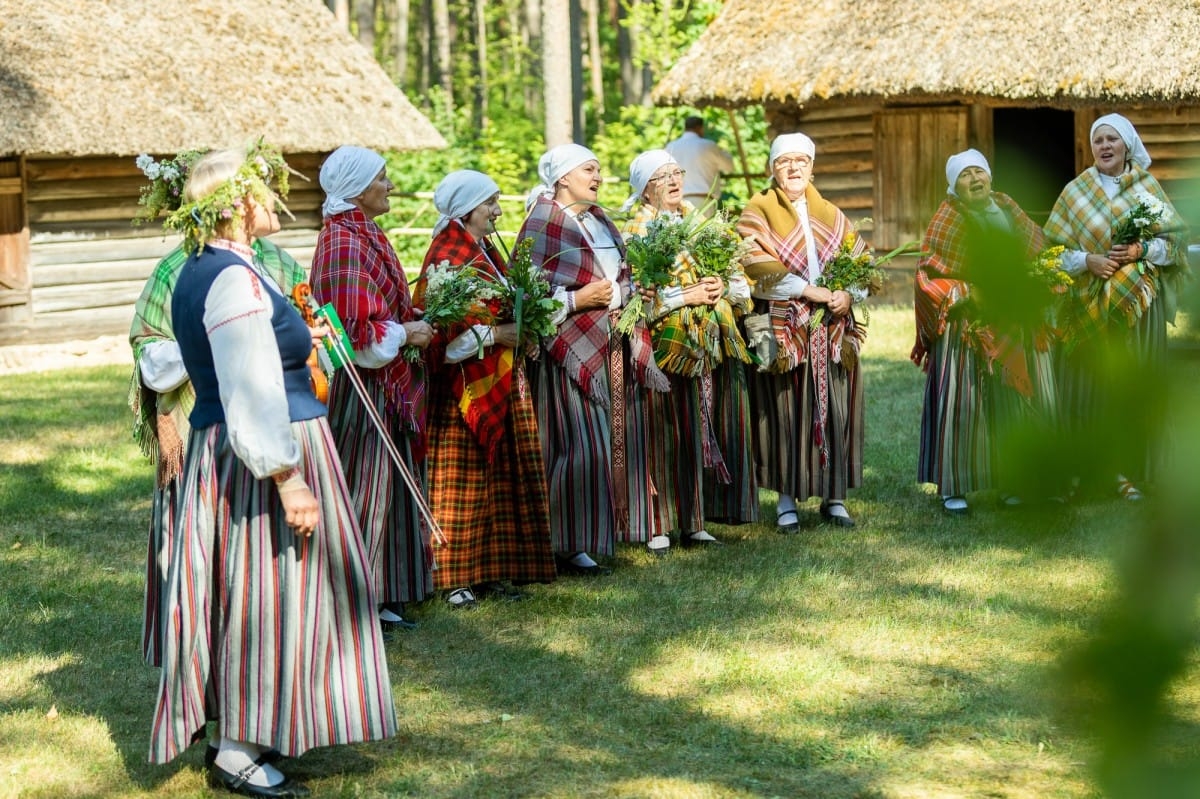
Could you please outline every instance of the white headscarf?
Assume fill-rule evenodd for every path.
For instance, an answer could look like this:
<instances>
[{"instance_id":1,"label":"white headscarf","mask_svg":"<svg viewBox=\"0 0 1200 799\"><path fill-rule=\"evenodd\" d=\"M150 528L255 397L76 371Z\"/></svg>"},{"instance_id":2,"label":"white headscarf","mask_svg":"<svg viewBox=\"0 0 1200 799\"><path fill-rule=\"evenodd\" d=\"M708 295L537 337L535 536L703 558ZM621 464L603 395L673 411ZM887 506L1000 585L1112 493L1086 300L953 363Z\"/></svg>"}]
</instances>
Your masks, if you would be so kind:
<instances>
[{"instance_id":1,"label":"white headscarf","mask_svg":"<svg viewBox=\"0 0 1200 799\"><path fill-rule=\"evenodd\" d=\"M553 147L539 158L538 173L541 183L532 190L526 200L527 211L540 196L553 197L555 184L560 179L574 169L590 161L600 161L590 149L574 143L569 143Z\"/></svg>"},{"instance_id":2,"label":"white headscarf","mask_svg":"<svg viewBox=\"0 0 1200 799\"><path fill-rule=\"evenodd\" d=\"M790 153L799 153L807 155L811 159L815 159L815 145L812 139L803 133L796 132L777 136L773 141L770 150L768 168L772 169L777 158Z\"/></svg>"},{"instance_id":3,"label":"white headscarf","mask_svg":"<svg viewBox=\"0 0 1200 799\"><path fill-rule=\"evenodd\" d=\"M440 215L432 230L435 237L453 220L465 217L493 196L499 193L499 188L495 182L485 174L474 170L459 170L448 175L441 181L435 190L433 198L434 206Z\"/></svg>"},{"instance_id":4,"label":"white headscarf","mask_svg":"<svg viewBox=\"0 0 1200 799\"><path fill-rule=\"evenodd\" d=\"M1100 117L1092 124L1089 135L1089 139L1094 138L1096 130L1099 126L1106 125L1114 128L1126 146L1128 158L1136 163L1144 169L1148 169L1151 163L1151 159L1132 123L1122 115L1116 113L1112 113Z\"/></svg>"},{"instance_id":5,"label":"white headscarf","mask_svg":"<svg viewBox=\"0 0 1200 799\"><path fill-rule=\"evenodd\" d=\"M665 165L678 163L672 155L664 149L657 149L644 152L637 156L629 166L629 183L633 192L621 207L622 212L628 211L640 202L648 182L659 169Z\"/></svg>"},{"instance_id":6,"label":"white headscarf","mask_svg":"<svg viewBox=\"0 0 1200 799\"><path fill-rule=\"evenodd\" d=\"M384 158L370 149L347 144L335 150L321 166L319 176L320 185L327 195L322 207L323 216L328 217L357 207L347 200L361 195L385 166Z\"/></svg>"},{"instance_id":7,"label":"white headscarf","mask_svg":"<svg viewBox=\"0 0 1200 799\"><path fill-rule=\"evenodd\" d=\"M948 157L945 170L948 187L947 192L952 195L957 196L955 188L958 178L964 170L970 167L979 167L988 174L989 178L993 177L990 166L985 156L977 150L972 148Z\"/></svg>"}]
</instances>

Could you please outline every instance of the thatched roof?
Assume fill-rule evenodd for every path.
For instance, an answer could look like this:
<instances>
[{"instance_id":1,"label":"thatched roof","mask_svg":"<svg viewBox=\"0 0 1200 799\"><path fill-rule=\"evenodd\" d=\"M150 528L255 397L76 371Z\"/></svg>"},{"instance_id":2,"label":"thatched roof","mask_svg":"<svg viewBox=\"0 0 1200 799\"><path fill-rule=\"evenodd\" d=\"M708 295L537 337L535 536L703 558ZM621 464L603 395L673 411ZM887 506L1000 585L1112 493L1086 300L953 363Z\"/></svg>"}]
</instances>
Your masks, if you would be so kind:
<instances>
[{"instance_id":1,"label":"thatched roof","mask_svg":"<svg viewBox=\"0 0 1200 799\"><path fill-rule=\"evenodd\" d=\"M241 145L261 135L285 151L328 151L348 142L382 150L406 150L444 147L446 142L319 0L4 0L0 21L0 155L131 155L142 152L169 153L184 149Z\"/></svg>"},{"instance_id":2,"label":"thatched roof","mask_svg":"<svg viewBox=\"0 0 1200 799\"><path fill-rule=\"evenodd\" d=\"M716 20L657 86L653 95L657 103L726 106L785 103L809 106L844 99L939 101L987 97L1009 102L1067 107L1094 104L1134 104L1169 105L1200 102L1200 4L1193 0L1110 0L1102 5L1054 0L812 0L771 3L761 0L728 0Z\"/></svg>"}]
</instances>

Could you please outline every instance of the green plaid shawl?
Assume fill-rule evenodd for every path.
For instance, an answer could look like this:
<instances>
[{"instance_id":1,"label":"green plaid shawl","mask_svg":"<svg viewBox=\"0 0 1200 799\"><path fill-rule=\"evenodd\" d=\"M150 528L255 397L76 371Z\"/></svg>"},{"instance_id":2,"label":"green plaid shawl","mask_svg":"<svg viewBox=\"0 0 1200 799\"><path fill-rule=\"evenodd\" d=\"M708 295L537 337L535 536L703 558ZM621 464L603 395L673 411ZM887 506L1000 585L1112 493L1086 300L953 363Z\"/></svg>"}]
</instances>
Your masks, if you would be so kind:
<instances>
[{"instance_id":1,"label":"green plaid shawl","mask_svg":"<svg viewBox=\"0 0 1200 799\"><path fill-rule=\"evenodd\" d=\"M651 325L656 361L663 371L689 377L699 376L716 368L728 357L749 364L750 358L746 343L736 322L735 308L723 297L715 306L684 306L656 318ZM621 231L626 240L635 235L645 236L648 224L661 212L652 205L643 203L625 223ZM671 270L677 286L687 287L699 281L692 258L685 249L679 253ZM693 206L685 200L680 211L685 216L694 211ZM740 310L744 312L753 306L748 300ZM742 273L740 264L734 267L736 275Z\"/></svg>"},{"instance_id":2,"label":"green plaid shawl","mask_svg":"<svg viewBox=\"0 0 1200 799\"><path fill-rule=\"evenodd\" d=\"M181 246L177 246L157 264L137 300L129 337L134 356L134 366L129 389L128 402L134 415L133 436L144 453L157 460L159 485L165 484L177 474L182 465L183 447L190 431L188 418L196 396L189 380L168 393L159 394L141 383L140 359L146 346L155 341L174 340L171 316L171 299L173 290L187 257ZM287 297L295 285L307 279L306 272L291 256L269 241L259 238L252 245L263 271L276 282Z\"/></svg>"},{"instance_id":3,"label":"green plaid shawl","mask_svg":"<svg viewBox=\"0 0 1200 799\"><path fill-rule=\"evenodd\" d=\"M1128 171L1120 177L1120 191L1111 201L1104 190L1099 173L1093 165L1064 187L1044 227L1047 245L1059 245L1089 253L1107 253L1112 246L1111 235L1115 223L1138 202L1140 195L1147 194L1160 200L1167 207L1158 237L1167 240L1170 265L1157 267L1144 261L1122 267L1106 281L1086 271L1077 277L1070 293L1077 302L1070 303L1064 319L1064 336L1070 341L1080 341L1096 335L1114 321L1122 321L1128 326L1133 326L1161 293L1166 295L1170 318L1178 283L1187 272L1186 231L1183 220L1167 198L1160 184L1150 173L1132 162Z\"/></svg>"}]
</instances>

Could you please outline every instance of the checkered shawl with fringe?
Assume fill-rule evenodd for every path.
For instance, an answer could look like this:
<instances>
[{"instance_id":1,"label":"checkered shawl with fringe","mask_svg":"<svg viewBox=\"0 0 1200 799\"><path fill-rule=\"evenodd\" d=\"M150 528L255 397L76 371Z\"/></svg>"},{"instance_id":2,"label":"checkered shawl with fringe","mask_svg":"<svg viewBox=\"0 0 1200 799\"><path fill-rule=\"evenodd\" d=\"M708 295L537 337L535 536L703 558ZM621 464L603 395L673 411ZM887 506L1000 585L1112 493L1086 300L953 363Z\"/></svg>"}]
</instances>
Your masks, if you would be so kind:
<instances>
[{"instance_id":1,"label":"checkered shawl with fringe","mask_svg":"<svg viewBox=\"0 0 1200 799\"><path fill-rule=\"evenodd\" d=\"M963 279L968 257L968 222L964 205L956 196L946 196L927 228L915 276L914 292L916 324L916 340L910 357L916 365L928 368L928 354L936 340L945 334L952 309L970 295L970 285ZM1019 339L974 325L971 342L990 372L999 364L1004 382L1027 397L1033 392L1023 348ZM1042 248L1043 237L1040 229L1009 196L995 191L991 197L1012 222L1016 236L1023 245L1022 257L1030 263Z\"/></svg>"},{"instance_id":2,"label":"checkered shawl with fringe","mask_svg":"<svg viewBox=\"0 0 1200 799\"><path fill-rule=\"evenodd\" d=\"M534 203L517 236L518 241L527 236L533 237L532 262L543 269L551 286L574 291L589 283L605 279L580 226L553 199L542 196ZM610 404L606 365L609 354L611 330L608 310L590 309L570 314L555 335L547 337L541 344L549 356L563 366L569 376L591 400L605 407ZM669 381L656 364L649 329L640 321L629 337L634 377L639 384L661 393L669 390ZM622 265L617 282L621 291L627 296L630 291L630 270L624 262L624 244L619 232L600 207L592 205L588 213L606 227L621 251Z\"/></svg>"},{"instance_id":3,"label":"checkered shawl with fringe","mask_svg":"<svg viewBox=\"0 0 1200 799\"><path fill-rule=\"evenodd\" d=\"M811 280L803 228L794 207L780 188L773 185L752 196L737 224L739 233L752 241L752 250L742 261L747 277L764 288L770 286L788 273ZM772 300L767 302L779 353L768 371L780 373L794 370L809 357L809 324L816 307L799 298ZM842 211L822 197L811 183L805 193L818 262L817 274L837 252L851 225ZM826 313L822 327L828 328L828 359L834 362L844 362L848 369L853 368L865 337L865 328L850 315L838 318ZM866 242L858 235L852 254L856 256L866 251Z\"/></svg>"},{"instance_id":4,"label":"checkered shawl with fringe","mask_svg":"<svg viewBox=\"0 0 1200 799\"><path fill-rule=\"evenodd\" d=\"M729 358L746 363L751 361L745 341L736 322L735 310L727 298L723 298L713 306L683 306L655 319L651 324L657 362L665 372L694 377L710 372ZM648 224L661 213L652 205L643 202L625 224L622 231L624 236L645 235ZM699 282L694 262L684 249L679 254L672 268L676 286L686 287ZM685 200L680 212L684 217L695 209ZM742 271L739 265L734 267L736 272Z\"/></svg>"},{"instance_id":5,"label":"checkered shawl with fringe","mask_svg":"<svg viewBox=\"0 0 1200 799\"><path fill-rule=\"evenodd\" d=\"M1134 325L1165 287L1164 280L1175 283L1187 273L1187 233L1181 217L1171 204L1157 180L1147 171L1136 164L1130 164L1130 170L1120 176L1120 191L1110 200L1102 185L1099 173L1093 165L1063 188L1044 227L1047 243L1090 253L1107 253L1112 246L1111 235L1115 223L1138 202L1139 194L1147 194L1161 201L1166 208L1160 236L1167 241L1170 264L1162 269L1143 261L1122 266L1106 281L1087 271L1079 274L1069 292L1076 302L1069 303L1064 324L1064 337L1072 343L1093 337L1113 322L1119 321L1128 326Z\"/></svg>"},{"instance_id":6,"label":"checkered shawl with fringe","mask_svg":"<svg viewBox=\"0 0 1200 799\"><path fill-rule=\"evenodd\" d=\"M483 357L472 356L457 364L435 363L434 357L430 357L431 367L442 376L452 376L450 389L456 400L465 423L490 463L494 461L497 450L504 436L513 381L514 349L496 344L486 349ZM423 306L427 272L430 266L446 261L453 266L472 266L487 278L504 274L505 265L490 243L482 245L458 222L453 221L436 235L426 253L421 274L414 289L414 304ZM468 319L465 323L439 333L440 345L436 354L444 354L444 345L476 323L499 324L510 320L496 319Z\"/></svg>"},{"instance_id":7,"label":"checkered shawl with fringe","mask_svg":"<svg viewBox=\"0 0 1200 799\"><path fill-rule=\"evenodd\" d=\"M416 319L404 269L384 231L360 210L356 208L326 218L318 238L312 269L312 290L319 303L332 303L356 350L382 339L387 321L403 324ZM422 460L424 452L425 378L423 361L409 362L399 355L381 368L360 370L366 380L379 380L383 387L387 410L398 417L413 436L412 445L415 460Z\"/></svg>"},{"instance_id":8,"label":"checkered shawl with fringe","mask_svg":"<svg viewBox=\"0 0 1200 799\"><path fill-rule=\"evenodd\" d=\"M171 391L160 394L142 384L139 362L146 346L152 342L174 340L171 316L171 296L187 257L182 246L177 246L157 264L136 303L129 338L134 355L134 367L131 379L128 400L135 417L133 435L143 452L157 461L158 485L164 485L178 475L182 467L183 449L190 432L188 417L196 399L190 379ZM293 287L308 278L304 268L291 256L269 240L257 238L252 245L258 263L266 274L275 281L285 295L289 296Z\"/></svg>"}]
</instances>

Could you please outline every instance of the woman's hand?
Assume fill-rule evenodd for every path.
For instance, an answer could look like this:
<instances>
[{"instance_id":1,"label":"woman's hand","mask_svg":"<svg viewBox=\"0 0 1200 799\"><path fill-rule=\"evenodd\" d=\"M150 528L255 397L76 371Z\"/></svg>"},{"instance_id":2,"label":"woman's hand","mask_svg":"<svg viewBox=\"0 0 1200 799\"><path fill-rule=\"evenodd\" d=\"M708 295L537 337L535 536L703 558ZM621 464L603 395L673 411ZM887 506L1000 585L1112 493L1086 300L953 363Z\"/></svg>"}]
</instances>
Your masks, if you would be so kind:
<instances>
[{"instance_id":1,"label":"woman's hand","mask_svg":"<svg viewBox=\"0 0 1200 799\"><path fill-rule=\"evenodd\" d=\"M332 331L328 324L322 323L310 328L310 333L314 347L318 345L325 337L331 335Z\"/></svg>"},{"instance_id":2,"label":"woman's hand","mask_svg":"<svg viewBox=\"0 0 1200 799\"><path fill-rule=\"evenodd\" d=\"M414 346L418 348L427 348L433 337L434 331L432 326L426 322L422 321L407 322L403 326L406 332L406 343Z\"/></svg>"},{"instance_id":3,"label":"woman's hand","mask_svg":"<svg viewBox=\"0 0 1200 799\"><path fill-rule=\"evenodd\" d=\"M612 299L615 285L611 280L602 280L589 283L574 292L574 306L577 311L593 309L608 309Z\"/></svg>"},{"instance_id":4,"label":"woman's hand","mask_svg":"<svg viewBox=\"0 0 1200 799\"><path fill-rule=\"evenodd\" d=\"M812 303L828 305L832 298L834 293L825 288L810 284L803 289L801 298Z\"/></svg>"},{"instance_id":5,"label":"woman's hand","mask_svg":"<svg viewBox=\"0 0 1200 799\"><path fill-rule=\"evenodd\" d=\"M832 291L830 300L828 303L829 310L836 316L843 317L849 314L851 310L853 300L851 296L847 291L842 290Z\"/></svg>"},{"instance_id":6,"label":"woman's hand","mask_svg":"<svg viewBox=\"0 0 1200 799\"><path fill-rule=\"evenodd\" d=\"M706 304L711 306L716 304L724 295L725 291L725 285L721 278L716 276L706 276L700 281L700 285L705 286L707 291L708 298Z\"/></svg>"},{"instance_id":7,"label":"woman's hand","mask_svg":"<svg viewBox=\"0 0 1200 799\"><path fill-rule=\"evenodd\" d=\"M517 331L517 327L515 323L505 323L507 324L497 325L492 327L492 333L494 344L507 347L514 348L518 345Z\"/></svg>"},{"instance_id":8,"label":"woman's hand","mask_svg":"<svg viewBox=\"0 0 1200 799\"><path fill-rule=\"evenodd\" d=\"M1093 274L1103 279L1108 279L1119 268L1120 264L1107 256L1094 253L1088 253L1085 259L1085 263L1088 270Z\"/></svg>"},{"instance_id":9,"label":"woman's hand","mask_svg":"<svg viewBox=\"0 0 1200 799\"><path fill-rule=\"evenodd\" d=\"M1124 265L1138 261L1145 255L1145 246L1140 242L1135 242L1128 244L1113 245L1108 254L1108 258L1120 265Z\"/></svg>"},{"instance_id":10,"label":"woman's hand","mask_svg":"<svg viewBox=\"0 0 1200 799\"><path fill-rule=\"evenodd\" d=\"M284 509L287 524L294 529L297 533L306 537L311 535L317 525L320 515L319 505L316 498L306 484L294 487L284 486L279 487L280 499Z\"/></svg>"}]
</instances>

